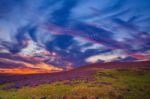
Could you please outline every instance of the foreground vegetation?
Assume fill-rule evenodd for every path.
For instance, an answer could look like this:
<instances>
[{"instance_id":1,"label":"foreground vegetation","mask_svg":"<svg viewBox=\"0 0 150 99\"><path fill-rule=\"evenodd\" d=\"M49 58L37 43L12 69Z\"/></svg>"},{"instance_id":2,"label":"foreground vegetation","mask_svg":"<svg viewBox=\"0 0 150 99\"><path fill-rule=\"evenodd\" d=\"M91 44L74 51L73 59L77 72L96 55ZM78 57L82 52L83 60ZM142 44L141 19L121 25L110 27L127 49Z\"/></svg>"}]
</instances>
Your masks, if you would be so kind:
<instances>
[{"instance_id":1,"label":"foreground vegetation","mask_svg":"<svg viewBox=\"0 0 150 99\"><path fill-rule=\"evenodd\" d=\"M150 99L150 70L144 69L98 69L96 73L92 75L85 80L62 81L61 81L49 84L43 84L38 86L28 87L30 86L23 87L19 89L10 89L4 90L5 86L6 88L10 84L0 85L0 99Z\"/></svg>"}]
</instances>

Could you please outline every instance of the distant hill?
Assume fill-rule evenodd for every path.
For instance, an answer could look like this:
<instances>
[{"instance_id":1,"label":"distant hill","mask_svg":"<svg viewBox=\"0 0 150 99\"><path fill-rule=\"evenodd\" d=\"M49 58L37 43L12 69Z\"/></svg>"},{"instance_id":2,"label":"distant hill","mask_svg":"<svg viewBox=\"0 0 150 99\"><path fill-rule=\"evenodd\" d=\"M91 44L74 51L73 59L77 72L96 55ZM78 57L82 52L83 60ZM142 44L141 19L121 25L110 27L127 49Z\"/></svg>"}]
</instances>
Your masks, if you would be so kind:
<instances>
[{"instance_id":1,"label":"distant hill","mask_svg":"<svg viewBox=\"0 0 150 99\"><path fill-rule=\"evenodd\" d=\"M144 61L140 62L116 62L104 63L100 63L92 64L84 66L68 71L57 72L53 73L33 74L24 75L6 74L0 74L0 83L13 82L17 83L16 84L16 85L12 87L18 87L16 88L23 86L29 85L30 86L34 86L39 84L55 82L56 81L70 80L68 81L75 80L79 79L77 80L92 79L88 77L97 71L95 70L102 69L121 69L138 68L143 68L150 69L150 61Z\"/></svg>"}]
</instances>

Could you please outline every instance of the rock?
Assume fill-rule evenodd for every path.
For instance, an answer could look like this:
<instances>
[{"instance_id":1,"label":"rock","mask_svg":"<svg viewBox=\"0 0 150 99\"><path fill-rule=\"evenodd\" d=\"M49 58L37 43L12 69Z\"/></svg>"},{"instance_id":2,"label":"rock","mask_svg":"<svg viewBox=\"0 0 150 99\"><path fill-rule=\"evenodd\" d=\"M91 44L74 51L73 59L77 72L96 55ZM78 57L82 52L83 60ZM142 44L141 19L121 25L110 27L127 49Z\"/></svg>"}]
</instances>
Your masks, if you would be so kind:
<instances>
[{"instance_id":1,"label":"rock","mask_svg":"<svg viewBox=\"0 0 150 99\"><path fill-rule=\"evenodd\" d=\"M69 97L67 96L63 96L63 98L61 99L69 99Z\"/></svg>"},{"instance_id":2,"label":"rock","mask_svg":"<svg viewBox=\"0 0 150 99\"><path fill-rule=\"evenodd\" d=\"M80 99L88 99L87 96L84 96Z\"/></svg>"},{"instance_id":3,"label":"rock","mask_svg":"<svg viewBox=\"0 0 150 99\"><path fill-rule=\"evenodd\" d=\"M39 99L48 99L44 96Z\"/></svg>"},{"instance_id":4,"label":"rock","mask_svg":"<svg viewBox=\"0 0 150 99\"><path fill-rule=\"evenodd\" d=\"M124 99L122 95L120 95L116 98L119 99Z\"/></svg>"},{"instance_id":5,"label":"rock","mask_svg":"<svg viewBox=\"0 0 150 99\"><path fill-rule=\"evenodd\" d=\"M93 99L100 99L99 96L97 96Z\"/></svg>"}]
</instances>

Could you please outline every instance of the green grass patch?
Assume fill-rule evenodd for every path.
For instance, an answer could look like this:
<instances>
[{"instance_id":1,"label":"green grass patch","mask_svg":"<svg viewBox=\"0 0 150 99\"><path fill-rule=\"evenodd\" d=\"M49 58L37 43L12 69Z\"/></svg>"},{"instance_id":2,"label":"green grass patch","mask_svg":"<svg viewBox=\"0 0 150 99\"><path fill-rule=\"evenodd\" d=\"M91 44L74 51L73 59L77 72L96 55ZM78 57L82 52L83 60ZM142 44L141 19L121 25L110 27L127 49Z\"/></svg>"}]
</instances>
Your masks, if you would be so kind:
<instances>
[{"instance_id":1,"label":"green grass patch","mask_svg":"<svg viewBox=\"0 0 150 99\"><path fill-rule=\"evenodd\" d=\"M69 99L150 99L150 72L149 70L135 69L127 69L121 70L123 69L118 70L112 69L98 69L96 73L90 76L95 80L87 81L89 80L83 80L65 81L57 82L50 84L45 84L33 87L24 87L19 89L15 89L3 90L3 88L7 85L0 85L0 98L5 99L42 99L40 98L49 99L64 99L62 98Z\"/></svg>"}]
</instances>

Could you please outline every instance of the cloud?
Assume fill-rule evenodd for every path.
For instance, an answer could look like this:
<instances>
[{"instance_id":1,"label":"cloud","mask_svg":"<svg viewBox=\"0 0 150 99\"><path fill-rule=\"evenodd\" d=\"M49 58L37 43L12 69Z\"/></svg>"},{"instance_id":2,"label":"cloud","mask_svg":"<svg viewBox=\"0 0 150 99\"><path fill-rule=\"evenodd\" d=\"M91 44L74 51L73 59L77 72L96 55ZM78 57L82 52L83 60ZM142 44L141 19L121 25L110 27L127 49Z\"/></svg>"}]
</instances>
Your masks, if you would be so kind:
<instances>
[{"instance_id":1,"label":"cloud","mask_svg":"<svg viewBox=\"0 0 150 99\"><path fill-rule=\"evenodd\" d=\"M72 10L76 5L78 1L79 0L68 0L70 1L66 0L63 0L63 2L62 7L56 10L52 13L51 12L51 16L50 19L49 19L51 23L62 26L68 25L68 21L69 22L71 17L69 16L71 16L71 12Z\"/></svg>"},{"instance_id":2,"label":"cloud","mask_svg":"<svg viewBox=\"0 0 150 99\"><path fill-rule=\"evenodd\" d=\"M113 50L115 51L109 52L102 54L91 56L86 59L87 62L91 63L95 63L100 61L109 62L114 61L119 59L123 59L127 57L127 55L125 55L122 51L118 50Z\"/></svg>"},{"instance_id":3,"label":"cloud","mask_svg":"<svg viewBox=\"0 0 150 99\"><path fill-rule=\"evenodd\" d=\"M98 59L106 61L114 60L120 57L124 57L124 54L117 54L116 50L120 50L128 56L134 58L141 60L146 58L148 60L148 56L142 54L150 50L150 39L149 18L149 14L150 9L149 4L150 2L146 0L113 0L89 0L87 1L81 0L25 0L27 1L22 0L1 0L0 5L0 42L1 52L9 51L11 54L30 53L34 54L34 58L37 57L42 56L41 53L35 54L39 48L43 49L45 52L49 51L49 53L56 53L56 57L51 58L46 55L44 55L50 59L44 61L50 64L54 64L60 66L64 66L70 63L75 66L86 64L86 59L90 57L91 60L97 61ZM31 44L27 41L31 41L35 43L36 47ZM111 52L114 51L114 53Z\"/></svg>"},{"instance_id":4,"label":"cloud","mask_svg":"<svg viewBox=\"0 0 150 99\"><path fill-rule=\"evenodd\" d=\"M26 60L26 58L31 60L31 58L32 57L23 57L18 55L16 58L17 58L19 59L15 59L15 57L14 57L10 58L12 57L8 54L5 54L5 55L3 58L1 54L0 63L0 73L10 73L21 74L25 74L40 73L47 73L45 72L49 73L54 72L63 71L63 68L56 67L52 65L47 64L43 62L35 61L32 59L32 61L36 62L34 64L31 62L24 61L23 58ZM5 56L7 55L7 57Z\"/></svg>"}]
</instances>

